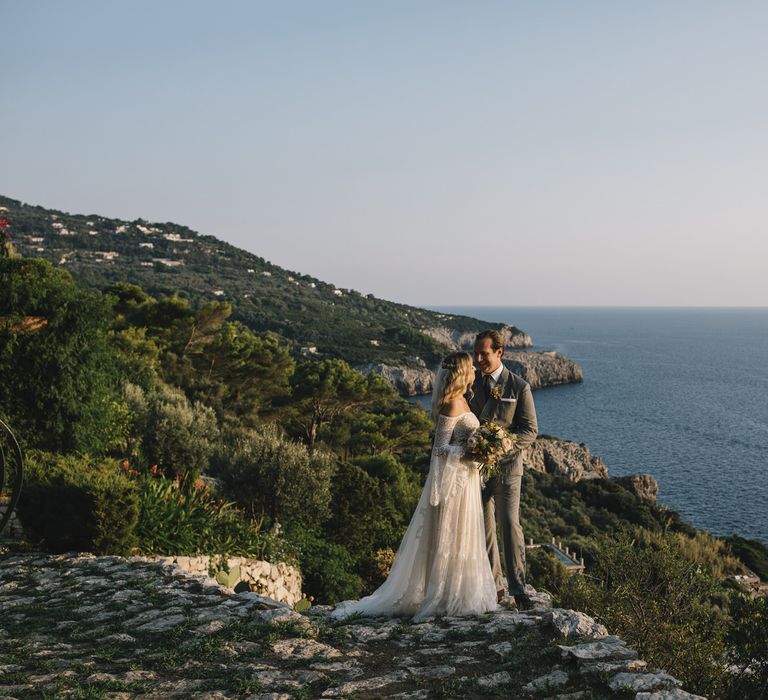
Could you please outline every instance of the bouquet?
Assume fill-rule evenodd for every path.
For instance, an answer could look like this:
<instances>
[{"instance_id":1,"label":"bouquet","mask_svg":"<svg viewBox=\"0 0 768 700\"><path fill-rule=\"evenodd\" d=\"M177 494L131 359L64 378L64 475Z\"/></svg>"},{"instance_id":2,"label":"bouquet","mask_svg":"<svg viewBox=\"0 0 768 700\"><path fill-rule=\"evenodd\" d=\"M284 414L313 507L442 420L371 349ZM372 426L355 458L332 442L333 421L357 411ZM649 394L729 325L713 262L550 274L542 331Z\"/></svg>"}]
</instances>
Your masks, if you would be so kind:
<instances>
[{"instance_id":1,"label":"bouquet","mask_svg":"<svg viewBox=\"0 0 768 700\"><path fill-rule=\"evenodd\" d=\"M480 426L469 438L467 442L467 448L474 461L480 462L480 468L481 476L486 480L500 474L500 460L512 451L518 443L519 438L498 423L490 422Z\"/></svg>"}]
</instances>

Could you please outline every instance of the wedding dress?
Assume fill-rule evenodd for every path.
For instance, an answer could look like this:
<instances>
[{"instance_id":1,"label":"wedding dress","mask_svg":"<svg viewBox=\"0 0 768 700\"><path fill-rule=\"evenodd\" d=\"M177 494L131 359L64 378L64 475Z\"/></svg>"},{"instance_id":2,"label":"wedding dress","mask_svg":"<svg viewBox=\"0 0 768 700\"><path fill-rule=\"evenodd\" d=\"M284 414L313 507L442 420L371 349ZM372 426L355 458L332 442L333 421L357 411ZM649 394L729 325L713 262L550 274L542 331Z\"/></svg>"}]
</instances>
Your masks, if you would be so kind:
<instances>
[{"instance_id":1,"label":"wedding dress","mask_svg":"<svg viewBox=\"0 0 768 700\"><path fill-rule=\"evenodd\" d=\"M356 614L372 617L413 617L416 622L438 614L449 616L480 614L497 608L496 589L486 549L478 468L466 456L466 440L480 424L474 414L468 412L455 416L438 416L429 472L420 500L401 543L387 579L374 593L357 601L344 601L333 611L332 618L341 619Z\"/></svg>"}]
</instances>

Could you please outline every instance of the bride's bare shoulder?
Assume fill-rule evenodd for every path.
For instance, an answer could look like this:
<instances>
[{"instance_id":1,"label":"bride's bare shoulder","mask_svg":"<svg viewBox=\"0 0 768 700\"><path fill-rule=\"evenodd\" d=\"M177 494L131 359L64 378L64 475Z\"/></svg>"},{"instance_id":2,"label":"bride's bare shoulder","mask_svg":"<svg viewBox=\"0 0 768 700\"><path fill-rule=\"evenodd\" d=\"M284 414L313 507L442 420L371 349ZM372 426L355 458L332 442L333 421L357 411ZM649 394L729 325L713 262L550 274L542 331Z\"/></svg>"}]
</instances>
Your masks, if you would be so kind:
<instances>
[{"instance_id":1,"label":"bride's bare shoulder","mask_svg":"<svg viewBox=\"0 0 768 700\"><path fill-rule=\"evenodd\" d=\"M463 414L469 412L469 407L466 401L462 398L456 399L446 403L441 407L440 413L445 416L450 417L455 417Z\"/></svg>"}]
</instances>

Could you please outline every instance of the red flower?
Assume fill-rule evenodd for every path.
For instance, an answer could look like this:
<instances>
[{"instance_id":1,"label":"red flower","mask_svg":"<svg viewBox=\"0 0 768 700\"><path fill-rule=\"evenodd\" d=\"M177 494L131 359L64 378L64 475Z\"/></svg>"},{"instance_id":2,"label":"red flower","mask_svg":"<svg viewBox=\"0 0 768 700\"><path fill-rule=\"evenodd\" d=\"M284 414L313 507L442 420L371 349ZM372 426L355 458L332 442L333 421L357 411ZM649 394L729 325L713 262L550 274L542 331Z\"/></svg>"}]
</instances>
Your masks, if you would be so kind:
<instances>
[{"instance_id":1,"label":"red flower","mask_svg":"<svg viewBox=\"0 0 768 700\"><path fill-rule=\"evenodd\" d=\"M159 472L159 468L157 464L155 464L150 467L149 471L153 476L158 474Z\"/></svg>"},{"instance_id":2,"label":"red flower","mask_svg":"<svg viewBox=\"0 0 768 700\"><path fill-rule=\"evenodd\" d=\"M4 218L0 218L0 228L2 231L6 231L9 225L8 219Z\"/></svg>"}]
</instances>

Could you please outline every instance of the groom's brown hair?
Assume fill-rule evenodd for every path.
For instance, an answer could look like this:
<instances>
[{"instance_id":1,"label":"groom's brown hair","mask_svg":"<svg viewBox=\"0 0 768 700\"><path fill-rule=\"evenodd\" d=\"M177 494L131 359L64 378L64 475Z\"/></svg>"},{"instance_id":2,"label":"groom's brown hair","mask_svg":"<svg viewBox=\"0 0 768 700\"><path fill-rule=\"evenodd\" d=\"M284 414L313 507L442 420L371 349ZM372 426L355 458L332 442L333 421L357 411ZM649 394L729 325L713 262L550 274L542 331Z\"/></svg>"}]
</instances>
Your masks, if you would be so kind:
<instances>
[{"instance_id":1,"label":"groom's brown hair","mask_svg":"<svg viewBox=\"0 0 768 700\"><path fill-rule=\"evenodd\" d=\"M494 351L504 348L504 341L500 331L489 329L488 330L484 330L476 335L476 342L487 338L491 338L491 346Z\"/></svg>"}]
</instances>

